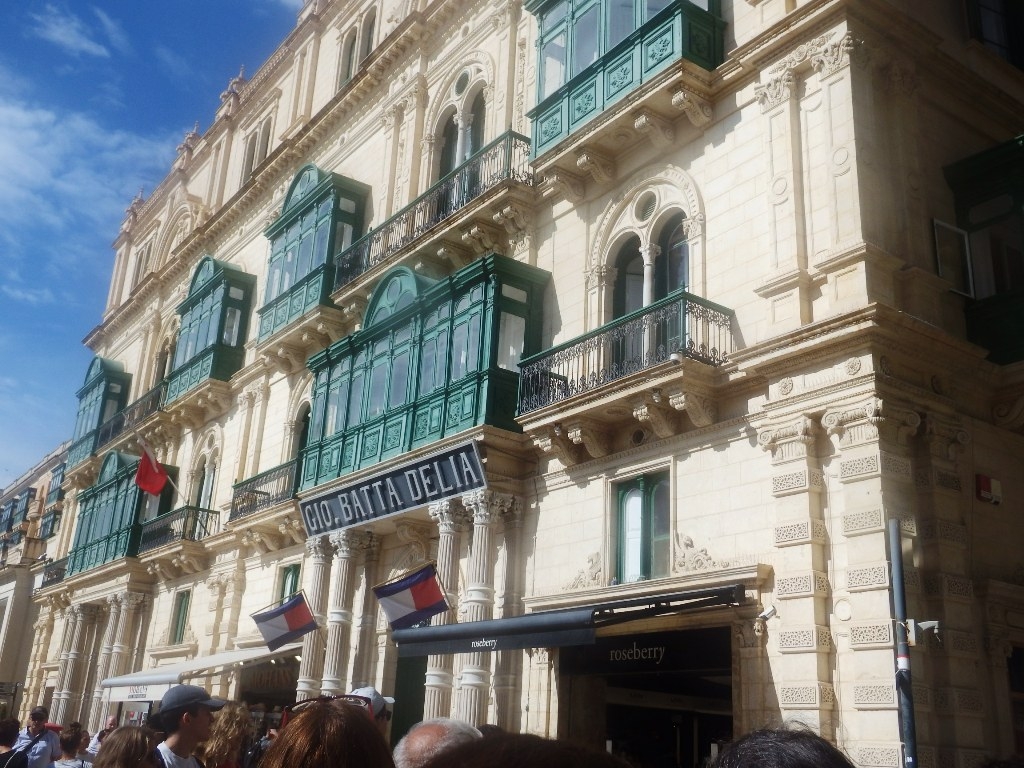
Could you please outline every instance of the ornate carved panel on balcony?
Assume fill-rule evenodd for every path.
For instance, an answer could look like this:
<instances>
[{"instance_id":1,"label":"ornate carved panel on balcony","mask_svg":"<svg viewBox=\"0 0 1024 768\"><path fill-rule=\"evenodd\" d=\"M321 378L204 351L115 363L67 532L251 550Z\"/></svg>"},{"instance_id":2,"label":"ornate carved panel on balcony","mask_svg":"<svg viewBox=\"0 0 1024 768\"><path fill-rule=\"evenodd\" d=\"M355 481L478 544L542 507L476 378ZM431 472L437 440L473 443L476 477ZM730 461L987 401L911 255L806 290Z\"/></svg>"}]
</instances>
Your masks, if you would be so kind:
<instances>
[{"instance_id":1,"label":"ornate carved panel on balcony","mask_svg":"<svg viewBox=\"0 0 1024 768\"><path fill-rule=\"evenodd\" d=\"M584 335L522 361L518 420L540 451L557 457L566 466L609 455L653 439L664 439L690 429L708 426L717 419L718 368L732 351L731 311L679 290L664 299Z\"/></svg>"}]
</instances>

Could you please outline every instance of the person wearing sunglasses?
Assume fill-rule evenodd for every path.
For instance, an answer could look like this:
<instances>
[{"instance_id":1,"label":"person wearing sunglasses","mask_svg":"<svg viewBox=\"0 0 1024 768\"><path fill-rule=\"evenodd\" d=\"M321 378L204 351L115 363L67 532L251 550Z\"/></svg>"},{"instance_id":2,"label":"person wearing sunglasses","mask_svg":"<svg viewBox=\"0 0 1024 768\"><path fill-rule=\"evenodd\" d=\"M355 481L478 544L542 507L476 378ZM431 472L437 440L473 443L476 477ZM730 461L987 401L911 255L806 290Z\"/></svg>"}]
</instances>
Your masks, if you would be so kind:
<instances>
[{"instance_id":1,"label":"person wearing sunglasses","mask_svg":"<svg viewBox=\"0 0 1024 768\"><path fill-rule=\"evenodd\" d=\"M377 768L394 768L390 750L375 722L372 702L369 698L351 695L324 696L299 702L284 709L280 731L260 762L260 768Z\"/></svg>"}]
</instances>

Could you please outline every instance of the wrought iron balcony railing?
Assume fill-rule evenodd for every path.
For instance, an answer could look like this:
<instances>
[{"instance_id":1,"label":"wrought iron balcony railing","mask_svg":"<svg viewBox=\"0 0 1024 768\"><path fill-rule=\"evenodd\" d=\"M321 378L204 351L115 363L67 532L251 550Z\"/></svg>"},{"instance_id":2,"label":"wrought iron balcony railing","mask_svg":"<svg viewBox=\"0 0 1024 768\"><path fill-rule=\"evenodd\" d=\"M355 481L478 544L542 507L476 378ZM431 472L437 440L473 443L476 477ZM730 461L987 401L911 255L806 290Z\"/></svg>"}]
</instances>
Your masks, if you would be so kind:
<instances>
[{"instance_id":1,"label":"wrought iron balcony railing","mask_svg":"<svg viewBox=\"0 0 1024 768\"><path fill-rule=\"evenodd\" d=\"M229 521L234 521L248 516L286 500L293 498L297 489L297 478L298 458L247 479L234 486Z\"/></svg>"},{"instance_id":2,"label":"wrought iron balcony railing","mask_svg":"<svg viewBox=\"0 0 1024 768\"><path fill-rule=\"evenodd\" d=\"M513 181L528 185L533 185L533 171L529 164L530 140L521 134L509 131L476 153L461 166L441 179L416 200L350 246L335 258L337 268L335 289L342 287L406 247L437 225L450 217L489 190L506 181Z\"/></svg>"},{"instance_id":3,"label":"wrought iron balcony railing","mask_svg":"<svg viewBox=\"0 0 1024 768\"><path fill-rule=\"evenodd\" d=\"M163 400L167 387L166 381L161 381L158 385L116 414L99 427L96 443L97 450L147 418L158 410Z\"/></svg>"},{"instance_id":4,"label":"wrought iron balcony railing","mask_svg":"<svg viewBox=\"0 0 1024 768\"><path fill-rule=\"evenodd\" d=\"M48 562L44 567L40 586L44 588L61 582L65 577L67 569L67 557Z\"/></svg>"},{"instance_id":5,"label":"wrought iron balcony railing","mask_svg":"<svg viewBox=\"0 0 1024 768\"><path fill-rule=\"evenodd\" d=\"M677 355L715 366L721 365L732 351L732 310L679 290L652 304L565 343L523 360L520 364L521 371L518 414L522 415L577 395L598 390L609 383L668 361Z\"/></svg>"},{"instance_id":6,"label":"wrought iron balcony railing","mask_svg":"<svg viewBox=\"0 0 1024 768\"><path fill-rule=\"evenodd\" d=\"M199 541L216 532L219 515L216 511L193 506L184 506L147 522L142 525L138 554L178 541Z\"/></svg>"}]
</instances>

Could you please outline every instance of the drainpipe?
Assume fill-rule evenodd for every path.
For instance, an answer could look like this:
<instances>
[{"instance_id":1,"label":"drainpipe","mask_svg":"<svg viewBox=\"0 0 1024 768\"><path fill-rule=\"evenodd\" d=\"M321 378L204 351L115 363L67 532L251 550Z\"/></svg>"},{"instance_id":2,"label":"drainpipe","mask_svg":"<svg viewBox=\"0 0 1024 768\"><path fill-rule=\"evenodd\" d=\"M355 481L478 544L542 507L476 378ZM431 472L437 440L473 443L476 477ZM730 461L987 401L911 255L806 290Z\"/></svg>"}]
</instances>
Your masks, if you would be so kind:
<instances>
[{"instance_id":1,"label":"drainpipe","mask_svg":"<svg viewBox=\"0 0 1024 768\"><path fill-rule=\"evenodd\" d=\"M890 564L897 647L895 682L898 701L900 727L904 750L904 768L917 768L917 745L907 626L907 618L903 570L903 561L900 520L893 518L888 521L889 531Z\"/></svg>"}]
</instances>

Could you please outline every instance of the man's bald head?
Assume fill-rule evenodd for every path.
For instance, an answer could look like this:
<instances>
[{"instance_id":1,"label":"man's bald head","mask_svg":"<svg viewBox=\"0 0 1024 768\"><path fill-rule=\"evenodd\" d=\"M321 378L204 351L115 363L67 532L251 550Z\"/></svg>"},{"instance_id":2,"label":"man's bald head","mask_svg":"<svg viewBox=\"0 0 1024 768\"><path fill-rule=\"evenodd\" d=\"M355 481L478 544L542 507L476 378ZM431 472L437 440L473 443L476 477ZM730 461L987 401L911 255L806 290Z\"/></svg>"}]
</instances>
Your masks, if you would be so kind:
<instances>
[{"instance_id":1,"label":"man's bald head","mask_svg":"<svg viewBox=\"0 0 1024 768\"><path fill-rule=\"evenodd\" d=\"M419 768L437 755L456 746L482 737L479 730L465 722L446 718L437 718L421 722L411 728L407 734L400 740L394 751L395 768Z\"/></svg>"}]
</instances>

